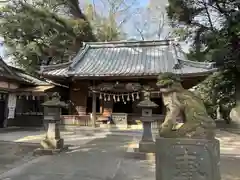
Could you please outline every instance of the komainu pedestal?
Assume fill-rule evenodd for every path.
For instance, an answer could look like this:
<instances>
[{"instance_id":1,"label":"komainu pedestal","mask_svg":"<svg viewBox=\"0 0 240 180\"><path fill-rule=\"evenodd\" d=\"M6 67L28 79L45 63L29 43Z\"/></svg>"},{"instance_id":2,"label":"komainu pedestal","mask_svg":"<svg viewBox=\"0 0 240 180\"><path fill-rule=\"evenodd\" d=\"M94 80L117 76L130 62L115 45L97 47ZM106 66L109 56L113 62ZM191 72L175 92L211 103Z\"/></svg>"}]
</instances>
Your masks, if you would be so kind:
<instances>
[{"instance_id":1,"label":"komainu pedestal","mask_svg":"<svg viewBox=\"0 0 240 180\"><path fill-rule=\"evenodd\" d=\"M209 140L204 139L170 138L164 138L158 137L156 140L156 180L221 180L219 168L220 162L220 152L219 141L215 139Z\"/></svg>"}]
</instances>

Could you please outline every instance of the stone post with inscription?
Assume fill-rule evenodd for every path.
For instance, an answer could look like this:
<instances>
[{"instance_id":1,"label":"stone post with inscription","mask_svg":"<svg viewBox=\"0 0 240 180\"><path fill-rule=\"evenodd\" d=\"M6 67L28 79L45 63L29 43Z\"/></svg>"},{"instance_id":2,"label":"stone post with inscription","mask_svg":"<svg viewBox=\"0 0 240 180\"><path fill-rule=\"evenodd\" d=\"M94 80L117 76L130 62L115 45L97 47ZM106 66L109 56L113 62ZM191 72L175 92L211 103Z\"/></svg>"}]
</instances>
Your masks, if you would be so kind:
<instances>
[{"instance_id":1,"label":"stone post with inscription","mask_svg":"<svg viewBox=\"0 0 240 180\"><path fill-rule=\"evenodd\" d=\"M175 138L164 138L158 137L156 140L156 180L221 180L220 176L219 167L220 160L219 141L217 140L193 139L182 138L173 139Z\"/></svg>"},{"instance_id":2,"label":"stone post with inscription","mask_svg":"<svg viewBox=\"0 0 240 180\"><path fill-rule=\"evenodd\" d=\"M41 147L35 150L35 154L51 154L55 152L60 152L64 147L64 140L61 138L60 133L60 129L59 125L60 125L61 112L61 108L66 108L67 106L67 104L61 101L60 102L60 97L58 93L55 92L49 100L42 104L44 107L44 121L47 122L48 126L47 133L46 131L46 136L41 142Z\"/></svg>"},{"instance_id":3,"label":"stone post with inscription","mask_svg":"<svg viewBox=\"0 0 240 180\"><path fill-rule=\"evenodd\" d=\"M142 152L155 152L155 142L153 141L151 125L154 120L152 116L152 109L158 107L158 105L150 100L150 92L146 92L148 91L144 92L144 100L137 104L138 107L142 108L142 115L140 118L141 121L143 125L143 132L141 141L139 143L139 151Z\"/></svg>"}]
</instances>

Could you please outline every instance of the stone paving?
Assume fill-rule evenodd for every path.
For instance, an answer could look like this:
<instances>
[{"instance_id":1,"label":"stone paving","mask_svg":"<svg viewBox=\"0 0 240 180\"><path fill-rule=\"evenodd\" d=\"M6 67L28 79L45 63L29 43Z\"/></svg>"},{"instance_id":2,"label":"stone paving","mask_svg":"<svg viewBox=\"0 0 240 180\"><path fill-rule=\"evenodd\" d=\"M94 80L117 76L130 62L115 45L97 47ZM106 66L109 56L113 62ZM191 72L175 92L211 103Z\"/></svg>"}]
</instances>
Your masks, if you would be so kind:
<instances>
[{"instance_id":1,"label":"stone paving","mask_svg":"<svg viewBox=\"0 0 240 180\"><path fill-rule=\"evenodd\" d=\"M19 144L3 142L0 142L0 180L47 180L51 179L92 180L142 180L155 180L155 172L154 161L148 161L126 158L125 154L126 148L134 139L139 139L141 136L141 132L137 133L126 132L120 133L115 133L107 131L101 132L84 131L80 133L78 130L73 132L64 132L63 135L67 144L73 144L68 152L53 156L33 157L31 154L35 146L28 144ZM221 171L223 180L240 180L240 173L239 169L240 165L240 135L238 130L219 130L217 136L221 143ZM43 132L37 132L20 131L22 132L6 133L0 132L0 141L3 139L14 142L29 142L31 143L39 141Z\"/></svg>"},{"instance_id":2,"label":"stone paving","mask_svg":"<svg viewBox=\"0 0 240 180\"><path fill-rule=\"evenodd\" d=\"M33 159L35 158L32 156L32 152L36 147L32 145L27 145L12 143L0 142L0 173L4 173L3 172L27 162Z\"/></svg>"},{"instance_id":3,"label":"stone paving","mask_svg":"<svg viewBox=\"0 0 240 180\"><path fill-rule=\"evenodd\" d=\"M38 130L32 131L34 130L24 130L8 131L4 131L0 132L0 141L14 142L23 143L32 143L39 144L41 141L45 136L45 131L37 129ZM100 131L95 132L91 131L87 130L89 131L77 131L79 132L71 131L65 131L61 132L61 135L66 143L72 145L76 145L80 142L81 144L83 141L87 142L94 139L98 138L102 138L106 137L107 134L110 134L110 132Z\"/></svg>"},{"instance_id":4,"label":"stone paving","mask_svg":"<svg viewBox=\"0 0 240 180\"><path fill-rule=\"evenodd\" d=\"M134 159L126 159L125 154L126 145L133 139L128 136L121 136L109 135L105 138L93 140L89 142L84 145L77 147L72 147L69 152L53 156L45 156L39 157L35 159L24 165L15 168L11 170L0 175L0 180L50 180L80 180L128 180L153 180L155 177L154 172L151 168L146 161L141 161Z\"/></svg>"},{"instance_id":5,"label":"stone paving","mask_svg":"<svg viewBox=\"0 0 240 180\"><path fill-rule=\"evenodd\" d=\"M115 130L99 129L93 130L92 128L82 127L77 127L75 128L70 129L72 130L60 132L62 133L61 134L67 144L76 145L80 142L88 142L96 138L102 138L107 137L105 136L109 134L122 135L126 135L134 137L138 137L137 140L139 140L140 139L142 134L141 130L124 130ZM217 130L217 137L220 141L221 151L222 154L233 154L240 157L240 130L232 129L220 129L222 130ZM34 129L32 130L13 130L9 132L10 131L0 131L0 141L19 142L36 143L40 143L40 141L44 138L45 134L44 130Z\"/></svg>"}]
</instances>

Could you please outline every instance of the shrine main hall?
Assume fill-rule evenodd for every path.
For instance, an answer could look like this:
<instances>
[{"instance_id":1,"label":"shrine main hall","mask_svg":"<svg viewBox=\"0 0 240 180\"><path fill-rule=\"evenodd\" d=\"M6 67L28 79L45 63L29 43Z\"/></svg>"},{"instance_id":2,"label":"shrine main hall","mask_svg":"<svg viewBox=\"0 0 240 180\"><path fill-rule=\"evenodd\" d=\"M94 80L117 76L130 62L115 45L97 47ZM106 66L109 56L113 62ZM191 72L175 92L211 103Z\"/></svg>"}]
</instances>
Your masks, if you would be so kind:
<instances>
[{"instance_id":1,"label":"shrine main hall","mask_svg":"<svg viewBox=\"0 0 240 180\"><path fill-rule=\"evenodd\" d=\"M93 119L93 123L105 118L111 114L115 121L122 118L129 123L141 115L141 110L136 106L143 97L143 91L145 87L151 88L151 100L160 106L153 110L153 114L160 116L164 114L165 109L162 102L161 95L156 86L157 77L159 73L168 72L172 72L180 75L183 81L184 88L188 89L194 86L206 78L210 74L216 70L215 64L211 63L190 61L185 56L178 43L169 40L159 41L127 41L105 42L92 42L84 43L83 46L72 60L66 63L42 66L40 72L43 77L65 86L64 90L60 93L64 101L68 101L71 105L68 111L64 113L65 121L66 124L74 119Z\"/></svg>"}]
</instances>

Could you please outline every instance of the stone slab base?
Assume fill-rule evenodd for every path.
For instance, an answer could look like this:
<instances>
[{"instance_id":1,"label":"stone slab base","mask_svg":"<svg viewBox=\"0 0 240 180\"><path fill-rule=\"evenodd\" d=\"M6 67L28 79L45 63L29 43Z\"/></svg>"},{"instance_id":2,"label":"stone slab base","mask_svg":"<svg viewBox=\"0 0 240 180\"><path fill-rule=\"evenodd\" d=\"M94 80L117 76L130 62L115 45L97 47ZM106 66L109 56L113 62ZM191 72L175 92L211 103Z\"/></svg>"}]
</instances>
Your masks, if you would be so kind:
<instances>
[{"instance_id":1,"label":"stone slab base","mask_svg":"<svg viewBox=\"0 0 240 180\"><path fill-rule=\"evenodd\" d=\"M66 151L68 150L68 146L66 146L61 149L46 149L38 148L34 150L33 155L35 156L39 155L37 156L52 155L57 154L61 152Z\"/></svg>"},{"instance_id":2,"label":"stone slab base","mask_svg":"<svg viewBox=\"0 0 240 180\"><path fill-rule=\"evenodd\" d=\"M143 141L139 142L139 150L140 152L151 153L155 153L155 147L156 149L155 142L151 141L153 142L141 142Z\"/></svg>"},{"instance_id":3,"label":"stone slab base","mask_svg":"<svg viewBox=\"0 0 240 180\"><path fill-rule=\"evenodd\" d=\"M131 143L133 144L129 144L127 150L127 152L125 154L125 158L127 158L141 160L155 161L155 153L140 152L139 149L139 144L137 143Z\"/></svg>"},{"instance_id":4,"label":"stone slab base","mask_svg":"<svg viewBox=\"0 0 240 180\"><path fill-rule=\"evenodd\" d=\"M47 138L43 140L42 140L40 144L42 149L62 149L64 146L64 140L62 139L53 139Z\"/></svg>"}]
</instances>

